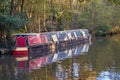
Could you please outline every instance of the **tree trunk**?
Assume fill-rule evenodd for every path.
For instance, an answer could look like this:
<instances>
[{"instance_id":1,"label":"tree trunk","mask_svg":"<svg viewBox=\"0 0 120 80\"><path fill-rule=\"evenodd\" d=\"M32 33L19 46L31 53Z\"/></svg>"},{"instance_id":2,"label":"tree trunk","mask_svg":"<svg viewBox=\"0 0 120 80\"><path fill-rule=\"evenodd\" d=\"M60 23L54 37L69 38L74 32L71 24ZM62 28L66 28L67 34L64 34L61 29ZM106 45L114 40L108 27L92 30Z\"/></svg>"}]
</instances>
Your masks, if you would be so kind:
<instances>
[{"instance_id":1,"label":"tree trunk","mask_svg":"<svg viewBox=\"0 0 120 80\"><path fill-rule=\"evenodd\" d=\"M46 17L45 19L46 13L45 15L46 11L46 5L44 1L43 9L44 15L44 19L43 26L45 31L47 31L46 26L46 20L45 22Z\"/></svg>"},{"instance_id":2,"label":"tree trunk","mask_svg":"<svg viewBox=\"0 0 120 80\"><path fill-rule=\"evenodd\" d=\"M10 14L12 17L14 14L14 0L11 0L11 3Z\"/></svg>"},{"instance_id":3,"label":"tree trunk","mask_svg":"<svg viewBox=\"0 0 120 80\"><path fill-rule=\"evenodd\" d=\"M70 0L70 17L71 15L70 23L70 27L72 30L73 26L73 20L72 9L72 0Z\"/></svg>"},{"instance_id":4,"label":"tree trunk","mask_svg":"<svg viewBox=\"0 0 120 80\"><path fill-rule=\"evenodd\" d=\"M23 12L24 2L24 0L22 0L21 3L21 12Z\"/></svg>"},{"instance_id":5,"label":"tree trunk","mask_svg":"<svg viewBox=\"0 0 120 80\"><path fill-rule=\"evenodd\" d=\"M40 20L40 16L38 14L37 18L38 16L38 23L39 29L38 30L40 31L38 31L40 34L41 30Z\"/></svg>"},{"instance_id":6,"label":"tree trunk","mask_svg":"<svg viewBox=\"0 0 120 80\"><path fill-rule=\"evenodd\" d=\"M12 39L11 28L12 24L10 22L7 26L7 24L5 25L6 29L5 42L6 47L5 45L6 48L10 48L10 47L12 44ZM14 0L11 0L10 11L10 16L13 16L14 14Z\"/></svg>"},{"instance_id":7,"label":"tree trunk","mask_svg":"<svg viewBox=\"0 0 120 80\"><path fill-rule=\"evenodd\" d=\"M53 26L53 13L52 11L52 16L50 17L51 19L51 29ZM51 0L51 8L53 8L53 0Z\"/></svg>"}]
</instances>

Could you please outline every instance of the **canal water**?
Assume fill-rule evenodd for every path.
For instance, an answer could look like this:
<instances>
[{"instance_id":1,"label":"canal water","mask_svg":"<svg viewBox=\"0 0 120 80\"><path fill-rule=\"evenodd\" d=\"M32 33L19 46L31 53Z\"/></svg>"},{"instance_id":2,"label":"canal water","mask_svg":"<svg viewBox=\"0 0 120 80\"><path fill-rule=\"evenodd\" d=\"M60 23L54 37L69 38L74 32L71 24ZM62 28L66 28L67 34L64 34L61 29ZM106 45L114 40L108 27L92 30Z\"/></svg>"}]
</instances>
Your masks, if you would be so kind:
<instances>
[{"instance_id":1,"label":"canal water","mask_svg":"<svg viewBox=\"0 0 120 80\"><path fill-rule=\"evenodd\" d=\"M58 51L55 53L42 56L34 57L30 56L22 57L17 58L11 55L0 55L0 80L120 80L120 40L120 36L118 35L115 36L102 38L94 38L90 44L90 42L88 43L77 45L72 48L60 51Z\"/></svg>"}]
</instances>

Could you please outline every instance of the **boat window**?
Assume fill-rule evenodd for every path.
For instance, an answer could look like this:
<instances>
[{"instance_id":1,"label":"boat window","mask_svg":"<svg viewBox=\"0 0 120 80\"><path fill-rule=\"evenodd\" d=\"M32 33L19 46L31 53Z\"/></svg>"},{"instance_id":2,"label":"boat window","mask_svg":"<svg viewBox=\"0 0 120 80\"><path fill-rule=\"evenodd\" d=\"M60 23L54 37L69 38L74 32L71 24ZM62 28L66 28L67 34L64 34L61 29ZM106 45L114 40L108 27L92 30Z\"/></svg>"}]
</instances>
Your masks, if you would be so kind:
<instances>
[{"instance_id":1,"label":"boat window","mask_svg":"<svg viewBox=\"0 0 120 80\"><path fill-rule=\"evenodd\" d=\"M64 41L68 40L67 33L63 31L57 33L58 39L60 41Z\"/></svg>"}]
</instances>

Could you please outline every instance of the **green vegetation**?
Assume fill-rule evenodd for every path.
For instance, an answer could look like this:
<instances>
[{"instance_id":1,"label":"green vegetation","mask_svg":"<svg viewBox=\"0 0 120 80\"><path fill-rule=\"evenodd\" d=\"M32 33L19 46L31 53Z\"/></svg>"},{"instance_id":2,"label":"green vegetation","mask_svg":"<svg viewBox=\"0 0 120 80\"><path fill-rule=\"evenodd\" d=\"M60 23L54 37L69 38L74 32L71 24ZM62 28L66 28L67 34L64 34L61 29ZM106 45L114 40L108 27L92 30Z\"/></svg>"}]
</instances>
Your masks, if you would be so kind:
<instances>
[{"instance_id":1,"label":"green vegetation","mask_svg":"<svg viewBox=\"0 0 120 80\"><path fill-rule=\"evenodd\" d=\"M58 30L76 29L79 28L86 28L94 35L101 35L112 34L120 32L120 0L54 0L56 1L52 0L0 0L0 43L11 45L11 36L13 33L17 33L36 32L42 32ZM2 44L0 44L0 48Z\"/></svg>"}]
</instances>

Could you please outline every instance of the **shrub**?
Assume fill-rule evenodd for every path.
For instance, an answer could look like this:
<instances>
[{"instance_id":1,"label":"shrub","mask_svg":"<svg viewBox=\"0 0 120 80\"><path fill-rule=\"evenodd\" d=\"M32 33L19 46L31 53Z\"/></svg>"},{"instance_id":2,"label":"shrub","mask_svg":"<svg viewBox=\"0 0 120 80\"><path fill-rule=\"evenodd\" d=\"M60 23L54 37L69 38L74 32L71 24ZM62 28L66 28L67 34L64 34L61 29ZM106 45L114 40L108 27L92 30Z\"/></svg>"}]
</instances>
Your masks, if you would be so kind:
<instances>
[{"instance_id":1,"label":"shrub","mask_svg":"<svg viewBox=\"0 0 120 80\"><path fill-rule=\"evenodd\" d=\"M96 35L98 36L102 36L108 34L111 27L111 26L106 25L102 25L97 27Z\"/></svg>"}]
</instances>

